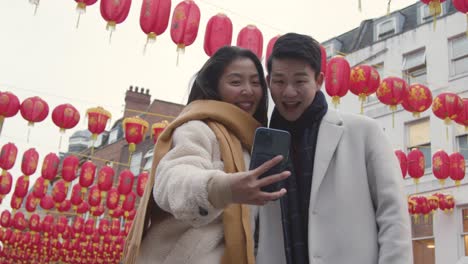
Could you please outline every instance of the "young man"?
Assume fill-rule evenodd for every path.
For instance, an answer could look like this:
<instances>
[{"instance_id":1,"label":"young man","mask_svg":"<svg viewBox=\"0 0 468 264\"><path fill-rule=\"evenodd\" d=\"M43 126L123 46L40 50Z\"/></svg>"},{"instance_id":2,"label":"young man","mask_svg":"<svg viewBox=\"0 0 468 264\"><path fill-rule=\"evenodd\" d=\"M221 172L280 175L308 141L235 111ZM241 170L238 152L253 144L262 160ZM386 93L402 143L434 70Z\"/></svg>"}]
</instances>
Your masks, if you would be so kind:
<instances>
[{"instance_id":1,"label":"young man","mask_svg":"<svg viewBox=\"0 0 468 264\"><path fill-rule=\"evenodd\" d=\"M270 203L260 209L259 247L257 257L257 264L300 264L304 263L325 264L412 264L412 251L410 222L398 164L387 137L375 121L364 116L340 113L328 108L324 95L320 90L324 78L321 72L321 55L319 43L311 37L294 33L290 33L278 38L268 62L268 81L272 97L276 105L272 115L270 127L287 130L292 134L292 140L289 171L293 174L284 182L287 193L281 200Z\"/></svg>"}]
</instances>

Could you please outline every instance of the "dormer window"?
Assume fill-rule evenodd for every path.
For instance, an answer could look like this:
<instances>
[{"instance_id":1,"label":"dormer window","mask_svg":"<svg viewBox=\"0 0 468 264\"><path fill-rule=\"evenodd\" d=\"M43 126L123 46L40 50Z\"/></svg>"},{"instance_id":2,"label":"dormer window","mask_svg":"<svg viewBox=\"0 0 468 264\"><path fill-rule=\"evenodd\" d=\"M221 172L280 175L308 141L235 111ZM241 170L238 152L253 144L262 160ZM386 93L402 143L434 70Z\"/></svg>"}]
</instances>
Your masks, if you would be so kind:
<instances>
[{"instance_id":1,"label":"dormer window","mask_svg":"<svg viewBox=\"0 0 468 264\"><path fill-rule=\"evenodd\" d=\"M377 40L380 40L388 37L396 33L397 31L397 29L396 18L390 18L390 19L380 22L377 26L376 30Z\"/></svg>"},{"instance_id":2,"label":"dormer window","mask_svg":"<svg viewBox=\"0 0 468 264\"><path fill-rule=\"evenodd\" d=\"M330 45L326 45L325 48L326 53L327 57L327 61L328 60L334 56L334 51L333 44L328 44Z\"/></svg>"},{"instance_id":3,"label":"dormer window","mask_svg":"<svg viewBox=\"0 0 468 264\"><path fill-rule=\"evenodd\" d=\"M324 46L327 56L327 60L328 60L339 54L340 51L342 47L342 44L337 38L330 40L325 43L323 43L323 48Z\"/></svg>"},{"instance_id":4,"label":"dormer window","mask_svg":"<svg viewBox=\"0 0 468 264\"><path fill-rule=\"evenodd\" d=\"M422 3L419 9L419 13L420 23L422 24L433 20L434 18L433 14L430 11L429 5L423 4ZM444 2L440 4L440 13L436 16L438 17L442 16L444 14L445 8L445 2ZM437 10L436 11L437 13Z\"/></svg>"}]
</instances>

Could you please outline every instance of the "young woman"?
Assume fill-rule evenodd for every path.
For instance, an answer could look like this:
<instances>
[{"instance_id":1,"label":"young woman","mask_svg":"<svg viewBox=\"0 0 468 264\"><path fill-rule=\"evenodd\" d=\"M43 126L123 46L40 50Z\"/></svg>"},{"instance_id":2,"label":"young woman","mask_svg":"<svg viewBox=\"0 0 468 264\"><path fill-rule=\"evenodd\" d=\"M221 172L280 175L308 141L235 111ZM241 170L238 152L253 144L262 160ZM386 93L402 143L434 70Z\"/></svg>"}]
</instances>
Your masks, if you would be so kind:
<instances>
[{"instance_id":1,"label":"young woman","mask_svg":"<svg viewBox=\"0 0 468 264\"><path fill-rule=\"evenodd\" d=\"M158 140L155 150L152 173L143 196L124 251L124 263L211 264L227 263L246 264L254 264L253 244L254 214L252 205L262 205L286 194L284 189L274 193L261 192L260 188L288 177L290 172L285 172L261 179L257 177L279 162L283 157L276 157L255 170L247 171L250 159L249 155L255 130L258 126L265 126L267 122L267 88L261 63L252 51L234 47L225 47L220 49L209 59L198 73L191 90L187 107L165 130Z\"/></svg>"}]
</instances>

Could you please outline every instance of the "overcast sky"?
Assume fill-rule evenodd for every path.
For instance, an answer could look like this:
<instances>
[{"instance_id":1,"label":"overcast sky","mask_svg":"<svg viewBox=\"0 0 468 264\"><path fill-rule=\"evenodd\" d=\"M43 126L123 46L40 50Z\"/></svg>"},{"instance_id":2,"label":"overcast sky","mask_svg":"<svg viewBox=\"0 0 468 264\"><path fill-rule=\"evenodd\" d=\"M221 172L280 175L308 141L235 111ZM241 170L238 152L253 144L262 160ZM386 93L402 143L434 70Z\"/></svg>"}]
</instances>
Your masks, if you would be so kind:
<instances>
[{"instance_id":1,"label":"overcast sky","mask_svg":"<svg viewBox=\"0 0 468 264\"><path fill-rule=\"evenodd\" d=\"M153 98L179 103L185 103L190 78L208 58L203 51L204 32L208 18L220 12L227 14L233 22L233 45L241 28L249 24L254 24L263 32L265 51L268 40L276 35L292 31L311 35L319 41L324 41L359 26L362 20L379 17L386 14L388 0L362 0L362 13L358 9L358 0L329 0L325 1L307 0L270 1L264 0L195 0L201 11L201 21L197 39L193 45L189 46L176 68L176 46L172 41L168 30L142 55L146 36L140 29L139 18L142 0L133 0L129 16L123 23L118 25L109 45L109 33L105 28L106 23L101 16L99 10L99 2L87 8L87 13L81 17L79 29L75 28L77 17L75 0L42 0L34 17L34 6L27 0L0 0L0 91L10 91L17 95L21 101L31 96L40 96L49 103L50 111L59 104L71 103L81 112L82 120L77 127L65 133L61 150L65 152L68 138L76 129L85 129L84 113L87 108L101 106L110 111L115 119L122 115L125 91L131 85L148 88ZM15 143L19 149L17 163L12 171L15 178L21 176L20 165L23 152L33 146L40 152L40 162L37 173L31 177L31 185L39 177L42 160L48 152L58 152L59 130L53 123L50 116L43 122L35 125L31 131L30 142L26 143L27 123L19 114L6 120L0 139L0 147L9 142ZM392 10L400 9L416 2L415 0L392 1ZM0 207L4 208L10 202L8 198ZM172 1L173 8L181 1Z\"/></svg>"}]
</instances>

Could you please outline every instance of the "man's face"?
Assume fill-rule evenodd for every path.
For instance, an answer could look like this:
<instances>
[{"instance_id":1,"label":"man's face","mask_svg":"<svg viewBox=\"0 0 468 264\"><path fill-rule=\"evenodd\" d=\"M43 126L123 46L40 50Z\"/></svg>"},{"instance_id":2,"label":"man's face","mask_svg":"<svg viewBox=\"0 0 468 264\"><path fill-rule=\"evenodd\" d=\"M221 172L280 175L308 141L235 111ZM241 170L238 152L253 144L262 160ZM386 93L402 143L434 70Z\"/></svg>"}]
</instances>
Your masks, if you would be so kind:
<instances>
[{"instance_id":1,"label":"man's face","mask_svg":"<svg viewBox=\"0 0 468 264\"><path fill-rule=\"evenodd\" d=\"M272 98L279 112L286 120L291 121L297 120L313 101L318 90L320 90L323 80L323 74L321 73L315 78L315 72L308 63L302 60L285 58L287 59L273 59L271 71L271 76L267 77Z\"/></svg>"}]
</instances>

